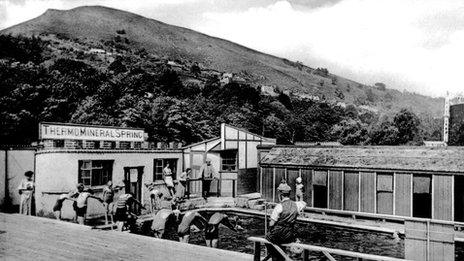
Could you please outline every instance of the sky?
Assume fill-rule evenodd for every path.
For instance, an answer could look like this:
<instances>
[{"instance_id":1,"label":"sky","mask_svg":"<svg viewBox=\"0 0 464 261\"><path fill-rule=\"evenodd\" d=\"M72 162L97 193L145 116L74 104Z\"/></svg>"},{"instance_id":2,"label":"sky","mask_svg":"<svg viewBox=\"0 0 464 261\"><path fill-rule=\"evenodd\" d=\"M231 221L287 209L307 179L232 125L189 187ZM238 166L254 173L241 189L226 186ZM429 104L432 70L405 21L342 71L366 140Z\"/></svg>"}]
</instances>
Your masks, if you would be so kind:
<instances>
[{"instance_id":1,"label":"sky","mask_svg":"<svg viewBox=\"0 0 464 261\"><path fill-rule=\"evenodd\" d=\"M47 8L68 9L84 5L102 5L129 11L171 24L181 26L235 42L257 50L304 63L312 67L326 67L332 73L370 85L379 82L385 83L387 87L434 96L445 96L448 90L452 95L464 91L464 41L464 0L253 0L57 0L0 0L0 29L40 16Z\"/></svg>"}]
</instances>

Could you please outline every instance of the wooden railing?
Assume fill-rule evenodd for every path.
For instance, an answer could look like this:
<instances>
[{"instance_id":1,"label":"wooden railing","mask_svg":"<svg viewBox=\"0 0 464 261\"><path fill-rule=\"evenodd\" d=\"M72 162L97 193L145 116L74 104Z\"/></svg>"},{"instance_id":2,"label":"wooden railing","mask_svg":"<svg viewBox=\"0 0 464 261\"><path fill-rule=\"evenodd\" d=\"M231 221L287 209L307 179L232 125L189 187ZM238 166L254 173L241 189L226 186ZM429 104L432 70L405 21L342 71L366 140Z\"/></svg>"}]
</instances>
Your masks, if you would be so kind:
<instances>
[{"instance_id":1,"label":"wooden railing","mask_svg":"<svg viewBox=\"0 0 464 261\"><path fill-rule=\"evenodd\" d=\"M335 249L305 244L294 243L286 244L282 245L288 247L295 247L303 249L303 261L309 260L309 252L319 252L323 254L328 260L334 261L336 260L332 255L355 258L359 260L391 261L404 261L407 259L403 259L390 257L375 255L356 252L338 249ZM278 246L273 244L267 240L263 238L257 237L249 237L248 240L254 242L254 261L261 261L261 245L271 245L274 247L284 260L289 261L293 260ZM272 257L267 255L263 260L267 260Z\"/></svg>"},{"instance_id":2,"label":"wooden railing","mask_svg":"<svg viewBox=\"0 0 464 261\"><path fill-rule=\"evenodd\" d=\"M199 193L202 197L202 179L200 178L192 178L186 180L186 196L189 200L191 194L194 193L198 194ZM216 196L218 197L223 196L221 192L222 186L221 188L222 181L226 181L228 180L232 181L231 187L232 197L235 197L235 189L236 179L229 179L222 178L218 179L214 179L217 181L216 188Z\"/></svg>"}]
</instances>

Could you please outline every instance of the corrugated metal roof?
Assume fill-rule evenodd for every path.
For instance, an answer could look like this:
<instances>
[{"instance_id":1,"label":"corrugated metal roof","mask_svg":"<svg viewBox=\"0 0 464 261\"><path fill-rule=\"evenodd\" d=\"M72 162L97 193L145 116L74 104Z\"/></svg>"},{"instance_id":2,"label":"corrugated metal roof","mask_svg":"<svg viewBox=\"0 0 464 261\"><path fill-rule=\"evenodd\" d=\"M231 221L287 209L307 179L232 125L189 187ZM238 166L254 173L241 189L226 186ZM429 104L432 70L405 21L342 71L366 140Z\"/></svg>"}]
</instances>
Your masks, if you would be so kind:
<instances>
[{"instance_id":1,"label":"corrugated metal roof","mask_svg":"<svg viewBox=\"0 0 464 261\"><path fill-rule=\"evenodd\" d=\"M361 146L357 147L353 146L343 147L308 147L286 146L276 146L261 160L260 164L296 165L319 166L380 169L397 170L415 170L428 171L451 172L464 172L464 147L448 147L444 148L422 147L382 146Z\"/></svg>"}]
</instances>

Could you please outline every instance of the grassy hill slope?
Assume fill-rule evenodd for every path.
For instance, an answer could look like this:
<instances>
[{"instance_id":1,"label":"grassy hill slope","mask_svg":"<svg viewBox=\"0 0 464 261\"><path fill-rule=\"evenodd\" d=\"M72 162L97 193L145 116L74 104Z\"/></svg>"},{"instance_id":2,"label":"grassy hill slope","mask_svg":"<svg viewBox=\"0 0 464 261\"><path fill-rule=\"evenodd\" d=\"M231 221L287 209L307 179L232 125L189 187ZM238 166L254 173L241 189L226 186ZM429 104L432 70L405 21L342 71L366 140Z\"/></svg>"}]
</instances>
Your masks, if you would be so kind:
<instances>
[{"instance_id":1,"label":"grassy hill slope","mask_svg":"<svg viewBox=\"0 0 464 261\"><path fill-rule=\"evenodd\" d=\"M254 84L274 86L280 89L289 91L297 95L311 97L361 106L385 114L390 114L400 108L409 108L419 114L429 114L435 117L441 117L443 109L443 99L431 97L388 89L383 90L359 83L328 73L324 73L302 64L259 52L232 42L210 36L185 28L170 25L132 13L100 6L86 6L68 10L49 10L39 17L0 31L1 34L24 35L56 35L70 39L76 42L84 43L97 47L103 44L123 42L129 51L140 51L144 50L148 53L165 59L185 61L189 63L196 62L203 68L208 68L224 72L232 72Z\"/></svg>"}]
</instances>

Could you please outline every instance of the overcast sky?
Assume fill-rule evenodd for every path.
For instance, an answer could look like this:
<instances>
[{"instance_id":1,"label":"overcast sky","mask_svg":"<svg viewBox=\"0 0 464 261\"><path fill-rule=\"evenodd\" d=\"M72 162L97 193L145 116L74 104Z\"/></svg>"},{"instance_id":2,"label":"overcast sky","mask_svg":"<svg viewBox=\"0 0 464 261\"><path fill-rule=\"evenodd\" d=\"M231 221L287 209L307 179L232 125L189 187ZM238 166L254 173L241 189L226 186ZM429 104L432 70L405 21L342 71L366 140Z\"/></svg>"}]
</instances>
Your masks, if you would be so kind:
<instances>
[{"instance_id":1,"label":"overcast sky","mask_svg":"<svg viewBox=\"0 0 464 261\"><path fill-rule=\"evenodd\" d=\"M103 5L130 11L168 23L190 28L207 34L227 39L264 52L302 62L312 67L327 67L330 72L368 84L384 82L388 87L436 96L444 96L447 90L453 93L464 91L464 42L464 0L254 0L99 0L0 0L0 29L5 28L40 15L48 8L67 9L82 5Z\"/></svg>"}]
</instances>

